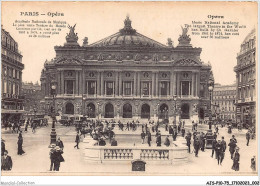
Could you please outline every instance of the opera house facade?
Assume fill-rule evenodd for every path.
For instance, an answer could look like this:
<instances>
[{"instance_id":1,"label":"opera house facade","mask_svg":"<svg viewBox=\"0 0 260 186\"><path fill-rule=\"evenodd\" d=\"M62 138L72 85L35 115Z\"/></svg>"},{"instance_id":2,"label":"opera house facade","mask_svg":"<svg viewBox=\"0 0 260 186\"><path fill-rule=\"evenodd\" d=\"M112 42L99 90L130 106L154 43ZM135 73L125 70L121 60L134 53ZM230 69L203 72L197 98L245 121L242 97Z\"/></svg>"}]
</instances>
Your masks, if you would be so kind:
<instances>
[{"instance_id":1,"label":"opera house facade","mask_svg":"<svg viewBox=\"0 0 260 186\"><path fill-rule=\"evenodd\" d=\"M97 119L110 118L124 120L124 118L131 120L149 119L153 120L166 119L171 122L180 119L184 119L199 120L209 116L210 104L210 93L208 87L214 80L210 65L203 62L200 58L202 48L195 48L190 44L191 38L187 35L188 29L184 27L178 41L178 45L174 47L170 38L166 46L139 33L131 27L131 21L128 16L124 22L124 27L114 34L89 45L86 37L81 47L78 43L78 37L75 31L75 25L69 27L70 31L66 37L66 43L62 46L55 46L56 56L51 60L45 62L41 77L41 86L45 96L44 101L46 112L53 108L61 115L84 115L88 117Z\"/></svg>"}]
</instances>

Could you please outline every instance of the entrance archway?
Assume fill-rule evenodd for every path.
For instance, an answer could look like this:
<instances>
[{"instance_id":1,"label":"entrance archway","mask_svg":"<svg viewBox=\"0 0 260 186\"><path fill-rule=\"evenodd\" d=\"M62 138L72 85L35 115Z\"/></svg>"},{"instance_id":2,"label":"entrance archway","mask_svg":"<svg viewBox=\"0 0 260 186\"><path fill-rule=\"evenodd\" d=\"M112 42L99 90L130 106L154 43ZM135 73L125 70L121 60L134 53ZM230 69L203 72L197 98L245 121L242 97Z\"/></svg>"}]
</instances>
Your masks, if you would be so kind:
<instances>
[{"instance_id":1,"label":"entrance archway","mask_svg":"<svg viewBox=\"0 0 260 186\"><path fill-rule=\"evenodd\" d=\"M185 103L181 105L181 119L189 119L190 118L189 111L190 107L189 104Z\"/></svg>"},{"instance_id":2,"label":"entrance archway","mask_svg":"<svg viewBox=\"0 0 260 186\"><path fill-rule=\"evenodd\" d=\"M168 119L168 105L164 103L160 106L159 111L159 119L166 119L164 120Z\"/></svg>"},{"instance_id":3,"label":"entrance archway","mask_svg":"<svg viewBox=\"0 0 260 186\"><path fill-rule=\"evenodd\" d=\"M203 120L204 118L204 110L205 109L201 108L199 110L199 118Z\"/></svg>"},{"instance_id":4,"label":"entrance archway","mask_svg":"<svg viewBox=\"0 0 260 186\"><path fill-rule=\"evenodd\" d=\"M95 110L95 105L92 103L90 103L87 105L86 112L87 110L86 114L87 112L87 117L91 118L95 118L96 117Z\"/></svg>"},{"instance_id":5,"label":"entrance archway","mask_svg":"<svg viewBox=\"0 0 260 186\"><path fill-rule=\"evenodd\" d=\"M127 103L123 105L123 118L132 118L132 106L128 103Z\"/></svg>"},{"instance_id":6,"label":"entrance archway","mask_svg":"<svg viewBox=\"0 0 260 186\"><path fill-rule=\"evenodd\" d=\"M109 103L105 105L105 118L114 118L114 106L110 103Z\"/></svg>"},{"instance_id":7,"label":"entrance archway","mask_svg":"<svg viewBox=\"0 0 260 186\"><path fill-rule=\"evenodd\" d=\"M141 108L141 118L145 118L149 119L150 117L150 106L147 104L143 104Z\"/></svg>"},{"instance_id":8,"label":"entrance archway","mask_svg":"<svg viewBox=\"0 0 260 186\"><path fill-rule=\"evenodd\" d=\"M71 103L67 103L65 107L65 114L74 114L74 105Z\"/></svg>"}]
</instances>

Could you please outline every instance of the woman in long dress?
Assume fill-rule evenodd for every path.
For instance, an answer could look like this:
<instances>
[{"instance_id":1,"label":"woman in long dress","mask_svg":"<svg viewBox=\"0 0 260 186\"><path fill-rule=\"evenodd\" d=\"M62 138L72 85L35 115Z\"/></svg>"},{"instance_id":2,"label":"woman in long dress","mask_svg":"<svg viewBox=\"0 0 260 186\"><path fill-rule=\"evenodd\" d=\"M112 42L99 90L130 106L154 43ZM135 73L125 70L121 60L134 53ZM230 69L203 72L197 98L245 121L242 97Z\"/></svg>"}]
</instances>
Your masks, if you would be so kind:
<instances>
[{"instance_id":1,"label":"woman in long dress","mask_svg":"<svg viewBox=\"0 0 260 186\"><path fill-rule=\"evenodd\" d=\"M21 155L25 153L22 148L23 142L23 138L22 137L18 137L18 143L17 141L18 147L18 155Z\"/></svg>"},{"instance_id":2,"label":"woman in long dress","mask_svg":"<svg viewBox=\"0 0 260 186\"><path fill-rule=\"evenodd\" d=\"M238 151L240 149L236 148L236 152L235 152L233 160L233 164L232 169L236 171L239 171L239 165L240 155Z\"/></svg>"}]
</instances>

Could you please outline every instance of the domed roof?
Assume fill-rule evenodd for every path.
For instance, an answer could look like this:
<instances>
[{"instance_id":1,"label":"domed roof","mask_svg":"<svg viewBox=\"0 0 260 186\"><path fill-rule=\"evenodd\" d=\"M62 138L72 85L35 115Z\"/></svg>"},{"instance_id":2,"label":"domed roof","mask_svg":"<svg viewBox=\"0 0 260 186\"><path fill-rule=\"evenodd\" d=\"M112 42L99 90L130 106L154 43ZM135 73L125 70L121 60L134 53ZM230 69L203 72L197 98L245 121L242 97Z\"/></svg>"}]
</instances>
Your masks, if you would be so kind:
<instances>
[{"instance_id":1,"label":"domed roof","mask_svg":"<svg viewBox=\"0 0 260 186\"><path fill-rule=\"evenodd\" d=\"M136 31L136 30L132 28L131 23L131 21L127 15L127 17L124 22L125 25L123 29L120 29L120 31L108 37L94 43L89 46L95 47L114 46L134 46L149 47L162 48L167 47L167 46L160 43L141 34L137 32Z\"/></svg>"},{"instance_id":2,"label":"domed roof","mask_svg":"<svg viewBox=\"0 0 260 186\"><path fill-rule=\"evenodd\" d=\"M255 27L252 31L251 29L251 31L245 38L243 42L243 44L247 42L251 39L255 39L256 33Z\"/></svg>"}]
</instances>

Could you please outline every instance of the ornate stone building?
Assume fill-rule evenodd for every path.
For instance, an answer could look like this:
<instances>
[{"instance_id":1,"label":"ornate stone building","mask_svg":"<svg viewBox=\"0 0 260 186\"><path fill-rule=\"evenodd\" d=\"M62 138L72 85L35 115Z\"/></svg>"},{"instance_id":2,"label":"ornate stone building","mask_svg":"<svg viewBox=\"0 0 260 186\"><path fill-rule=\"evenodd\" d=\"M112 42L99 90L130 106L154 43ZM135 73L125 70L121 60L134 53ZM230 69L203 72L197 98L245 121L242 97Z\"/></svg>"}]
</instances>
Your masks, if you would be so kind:
<instances>
[{"instance_id":1,"label":"ornate stone building","mask_svg":"<svg viewBox=\"0 0 260 186\"><path fill-rule=\"evenodd\" d=\"M236 73L237 92L236 99L236 104L237 108L236 113L236 118L238 122L246 123L250 125L255 124L256 115L256 102L257 98L256 93L256 32L254 28L246 37L241 45L241 49L237 56L237 65L233 68Z\"/></svg>"},{"instance_id":2,"label":"ornate stone building","mask_svg":"<svg viewBox=\"0 0 260 186\"><path fill-rule=\"evenodd\" d=\"M37 82L36 83L28 82L23 82L22 84L21 95L25 96L24 97L24 109L27 115L30 114L41 113L43 112L44 114L44 109L42 112L41 109L41 105L40 101L44 98L44 94L43 96L41 89L41 85Z\"/></svg>"},{"instance_id":3,"label":"ornate stone building","mask_svg":"<svg viewBox=\"0 0 260 186\"><path fill-rule=\"evenodd\" d=\"M24 65L22 62L22 56L18 49L18 44L6 30L2 29L1 32L1 60L2 64L1 83L2 96L1 103L2 108L1 109L1 117L2 123L9 120L18 120L24 112L23 107L23 97L20 95L22 82L22 70L24 69Z\"/></svg>"},{"instance_id":4,"label":"ornate stone building","mask_svg":"<svg viewBox=\"0 0 260 186\"><path fill-rule=\"evenodd\" d=\"M225 85L215 84L213 92L213 100L212 105L213 113L215 113L216 117L223 120L231 120L235 121L236 105L235 107L236 91L236 84L230 85Z\"/></svg>"},{"instance_id":5,"label":"ornate stone building","mask_svg":"<svg viewBox=\"0 0 260 186\"><path fill-rule=\"evenodd\" d=\"M132 28L130 19L127 17L124 22L124 27L114 34L92 44L88 44L87 38L85 38L82 47L78 43L78 37L75 31L75 27L69 27L70 31L66 38L66 43L62 46L55 46L56 56L54 59L45 62L41 77L41 85L45 95L45 103L47 111L52 105L51 86L56 85L55 109L62 114L79 114L86 115L92 118L112 118L119 119L126 118L137 119L148 118L156 120L159 118L164 119L169 119L171 122L179 117L186 119L193 119L204 118L210 105L208 87L209 80L214 81L210 65L203 63L200 58L202 48L194 48L190 43L191 39L187 33L188 29L184 28L177 47L173 47L171 39L168 39L168 45L162 44L139 33Z\"/></svg>"}]
</instances>

